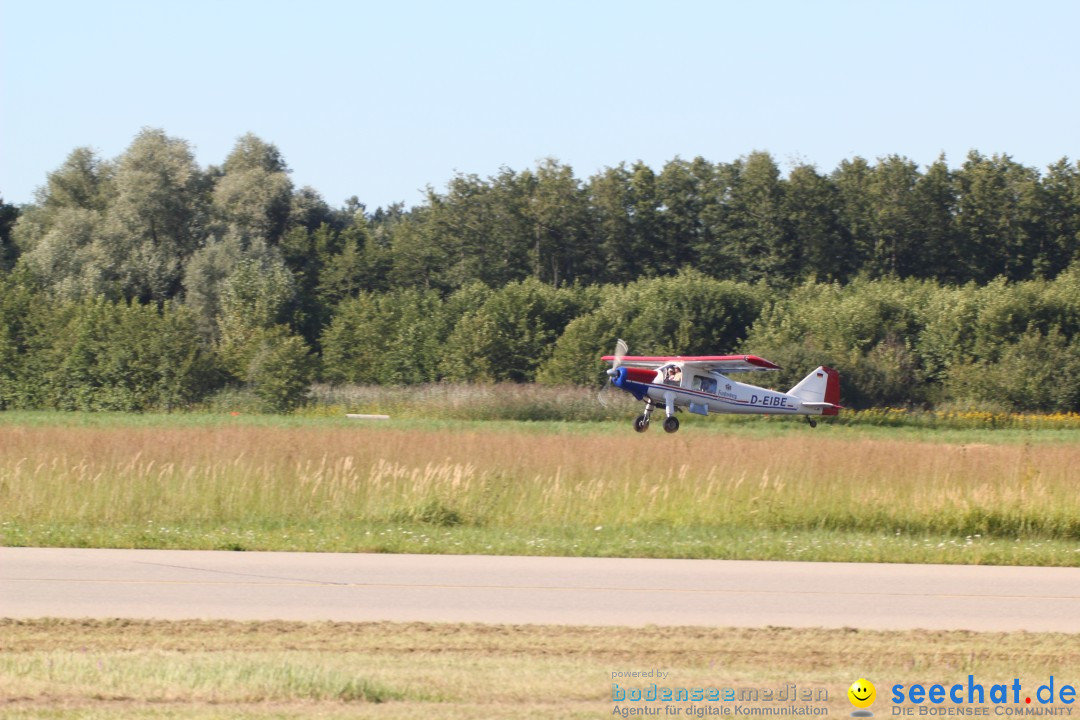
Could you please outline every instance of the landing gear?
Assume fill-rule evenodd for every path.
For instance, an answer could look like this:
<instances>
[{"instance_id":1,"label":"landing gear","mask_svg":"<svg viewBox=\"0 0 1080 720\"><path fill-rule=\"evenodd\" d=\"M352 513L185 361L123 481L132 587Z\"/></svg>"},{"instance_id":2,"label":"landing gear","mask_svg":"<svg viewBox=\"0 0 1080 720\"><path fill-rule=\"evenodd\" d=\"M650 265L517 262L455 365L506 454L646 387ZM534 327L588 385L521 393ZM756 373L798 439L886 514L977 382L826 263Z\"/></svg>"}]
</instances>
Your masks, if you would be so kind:
<instances>
[{"instance_id":1,"label":"landing gear","mask_svg":"<svg viewBox=\"0 0 1080 720\"><path fill-rule=\"evenodd\" d=\"M666 417L662 427L668 434L677 432L679 428L679 421L675 416L676 409L675 402L675 397L674 393L667 392L665 395L665 407Z\"/></svg>"},{"instance_id":2,"label":"landing gear","mask_svg":"<svg viewBox=\"0 0 1080 720\"><path fill-rule=\"evenodd\" d=\"M633 420L634 430L640 433L647 431L649 427L652 413L655 407L653 400L648 398L642 414ZM666 409L666 417L663 423L663 429L668 433L673 433L678 431L680 425L679 421L674 415L675 410L673 401L668 401Z\"/></svg>"},{"instance_id":3,"label":"landing gear","mask_svg":"<svg viewBox=\"0 0 1080 720\"><path fill-rule=\"evenodd\" d=\"M805 417L807 422L810 426L812 428L816 428L817 424L817 422L808 415L806 416Z\"/></svg>"},{"instance_id":4,"label":"landing gear","mask_svg":"<svg viewBox=\"0 0 1080 720\"><path fill-rule=\"evenodd\" d=\"M648 398L642 415L634 419L634 429L638 432L644 432L648 429L653 409L653 402L651 398Z\"/></svg>"}]
</instances>

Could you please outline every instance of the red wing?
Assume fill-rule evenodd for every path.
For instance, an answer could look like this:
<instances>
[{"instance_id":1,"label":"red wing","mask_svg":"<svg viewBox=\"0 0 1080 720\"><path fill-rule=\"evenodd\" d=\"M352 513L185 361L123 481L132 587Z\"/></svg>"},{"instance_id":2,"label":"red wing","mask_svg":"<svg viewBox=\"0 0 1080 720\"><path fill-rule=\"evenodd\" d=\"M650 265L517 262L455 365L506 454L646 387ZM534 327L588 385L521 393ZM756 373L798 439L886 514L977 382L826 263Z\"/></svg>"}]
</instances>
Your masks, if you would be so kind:
<instances>
[{"instance_id":1,"label":"red wing","mask_svg":"<svg viewBox=\"0 0 1080 720\"><path fill-rule=\"evenodd\" d=\"M622 358L622 363L629 366L644 367L659 367L669 363L678 362L685 366L697 367L704 371L729 372L740 372L774 370L781 368L777 365L768 360L752 355L727 355L725 356L626 356ZM610 355L601 357L604 361L613 362L615 357Z\"/></svg>"}]
</instances>

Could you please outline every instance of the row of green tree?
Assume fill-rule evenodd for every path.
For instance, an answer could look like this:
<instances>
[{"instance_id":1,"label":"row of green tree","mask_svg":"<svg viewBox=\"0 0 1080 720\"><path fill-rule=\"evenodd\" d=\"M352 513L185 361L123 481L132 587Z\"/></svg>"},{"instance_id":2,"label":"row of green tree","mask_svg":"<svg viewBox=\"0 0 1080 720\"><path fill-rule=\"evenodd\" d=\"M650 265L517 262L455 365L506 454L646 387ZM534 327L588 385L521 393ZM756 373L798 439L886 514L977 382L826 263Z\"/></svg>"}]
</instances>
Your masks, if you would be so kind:
<instances>
[{"instance_id":1,"label":"row of green tree","mask_svg":"<svg viewBox=\"0 0 1080 720\"><path fill-rule=\"evenodd\" d=\"M1080 249L1080 165L1063 159L1041 172L1002 155L987 157L974 151L954 170L941 158L923 169L906 157L888 156L871 163L857 156L825 174L806 163L784 173L770 154L758 151L731 162L673 159L657 171L640 162L606 169L583 181L569 167L551 159L523 171L505 169L490 178L458 174L442 192L429 188L425 202L409 209L397 205L368 212L356 197L333 209L312 188L294 188L280 150L252 135L242 136L221 166L199 167L187 142L148 128L115 160L103 160L86 148L77 149L53 172L15 223L10 205L0 215L0 267L24 266L35 284L66 300L100 296L146 301L196 297L206 321L221 279L250 253L283 263L294 277L306 340L313 343L337 301L358 291L421 287L448 293L477 281L493 288L531 276L550 285L624 283L694 267L715 278L790 287L808 280L845 282L858 276L934 279L946 283L1053 278L1075 260Z\"/></svg>"},{"instance_id":2,"label":"row of green tree","mask_svg":"<svg viewBox=\"0 0 1080 720\"><path fill-rule=\"evenodd\" d=\"M179 408L231 387L248 387L269 408L287 409L300 401L309 381L399 383L497 380L590 383L600 379L597 357L621 335L648 352L756 352L780 361L793 372L827 361L846 374L847 401L858 405L980 400L1041 409L1076 408L1067 385L1042 380L1071 372L1075 321L1063 311L1050 319L1030 314L1072 286L1080 238L1080 166L1062 160L1041 173L1002 156L971 155L954 171L941 159L924 169L902 157L846 161L828 175L802 164L783 175L771 155L758 152L730 163L671 160L658 173L641 163L607 169L583 182L555 160L486 178L460 175L417 207L368 210L355 198L333 209L311 188L296 189L279 149L250 134L241 137L221 166L199 167L187 142L147 128L118 159L104 160L88 149L77 149L46 180L32 204L18 208L0 203L0 402L5 407ZM1035 304L1016 311L1014 323L968 337L997 303L1018 293ZM968 323L948 350L933 343L950 316Z\"/></svg>"},{"instance_id":3,"label":"row of green tree","mask_svg":"<svg viewBox=\"0 0 1080 720\"><path fill-rule=\"evenodd\" d=\"M98 298L55 301L10 277L0 283L0 408L139 409L191 407L231 388L243 387L269 410L288 410L302 403L310 382L408 384L442 381L602 384L605 366L599 359L622 336L634 351L647 354L756 353L779 363L784 370L750 378L785 390L818 364L830 364L842 373L843 402L852 407L956 404L1039 411L1080 411L1080 270L1077 266L1054 279L947 286L926 280L858 279L848 284L808 282L782 293L765 285L716 280L696 271L619 285L553 287L532 278L493 289L477 282L446 295L430 289L399 289L379 293L363 291L340 302L319 338L323 353L319 358L258 291L261 274L251 267L247 285L230 283L223 294L219 337L211 341L190 305L168 301L160 304Z\"/></svg>"}]
</instances>

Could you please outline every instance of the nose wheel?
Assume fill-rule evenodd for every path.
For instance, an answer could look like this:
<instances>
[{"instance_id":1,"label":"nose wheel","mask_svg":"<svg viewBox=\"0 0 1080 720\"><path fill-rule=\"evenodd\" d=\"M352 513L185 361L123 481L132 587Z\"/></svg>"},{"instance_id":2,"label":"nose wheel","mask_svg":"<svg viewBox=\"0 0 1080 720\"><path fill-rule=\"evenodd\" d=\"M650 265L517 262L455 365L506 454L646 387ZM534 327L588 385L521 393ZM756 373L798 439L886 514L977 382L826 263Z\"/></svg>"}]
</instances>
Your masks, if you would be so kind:
<instances>
[{"instance_id":1,"label":"nose wheel","mask_svg":"<svg viewBox=\"0 0 1080 720\"><path fill-rule=\"evenodd\" d=\"M640 433L648 430L652 413L654 406L652 399L648 397L642 414L635 419L633 423L635 431Z\"/></svg>"}]
</instances>

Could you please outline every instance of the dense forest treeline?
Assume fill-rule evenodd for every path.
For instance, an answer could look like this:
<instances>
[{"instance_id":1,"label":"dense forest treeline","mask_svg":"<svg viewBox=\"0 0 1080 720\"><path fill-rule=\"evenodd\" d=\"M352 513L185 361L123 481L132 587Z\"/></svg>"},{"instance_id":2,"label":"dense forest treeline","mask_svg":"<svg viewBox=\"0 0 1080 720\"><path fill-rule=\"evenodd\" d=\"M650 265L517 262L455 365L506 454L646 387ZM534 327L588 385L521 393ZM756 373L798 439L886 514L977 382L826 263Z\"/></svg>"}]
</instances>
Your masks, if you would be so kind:
<instances>
[{"instance_id":1,"label":"dense forest treeline","mask_svg":"<svg viewBox=\"0 0 1080 720\"><path fill-rule=\"evenodd\" d=\"M296 189L279 149L250 134L240 138L222 166L199 167L187 142L148 128L114 161L77 148L47 179L32 204L19 208L0 203L0 408L181 408L240 391L275 411L299 404L310 382L407 384L433 381L599 383L599 357L623 336L635 352L755 352L788 368L772 384L786 385L820 362L834 365L844 376L845 402L855 406L978 402L1019 409L1080 411L1080 165L1062 160L1041 172L1004 157L971 153L958 169L941 159L924 169L903 157L846 160L828 174L802 164L784 174L769 154L759 151L729 163L674 159L657 172L640 162L607 169L583 181L556 160L486 178L459 175L416 207L391 206L370 212L355 198L333 209L311 188Z\"/></svg>"}]
</instances>

